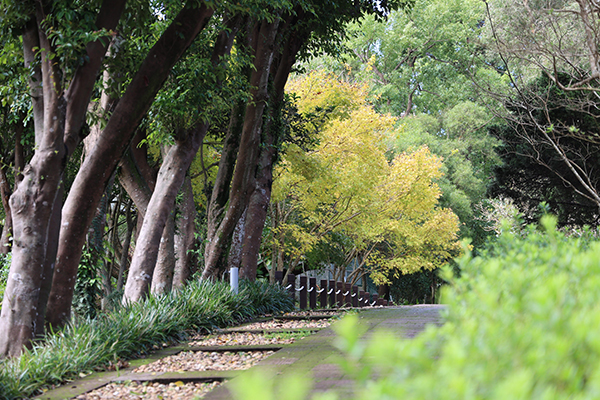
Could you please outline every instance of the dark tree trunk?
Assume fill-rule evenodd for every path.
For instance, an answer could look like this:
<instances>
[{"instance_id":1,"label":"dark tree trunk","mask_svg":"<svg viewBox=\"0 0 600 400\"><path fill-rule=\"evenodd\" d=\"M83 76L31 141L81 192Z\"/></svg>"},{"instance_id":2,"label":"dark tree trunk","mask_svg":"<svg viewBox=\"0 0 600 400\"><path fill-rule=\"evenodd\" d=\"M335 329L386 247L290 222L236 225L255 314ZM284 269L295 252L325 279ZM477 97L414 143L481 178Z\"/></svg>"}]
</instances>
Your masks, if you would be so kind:
<instances>
[{"instance_id":1,"label":"dark tree trunk","mask_svg":"<svg viewBox=\"0 0 600 400\"><path fill-rule=\"evenodd\" d=\"M259 254L264 226L270 201L273 176L273 167L277 157L278 148L281 143L281 133L276 131L278 128L274 122L280 120L283 103L285 86L298 52L308 37L304 35L295 35L282 46L282 52L276 63L277 67L273 74L273 94L269 110L270 116L265 123L264 132L264 141L261 147L259 159L254 182L255 187L251 195L246 213L245 230L242 247L240 277L252 281L256 279ZM288 18L283 29L289 28L293 25Z\"/></svg>"},{"instance_id":2,"label":"dark tree trunk","mask_svg":"<svg viewBox=\"0 0 600 400\"><path fill-rule=\"evenodd\" d=\"M239 146L239 142L243 126L245 107L245 102L240 101L234 108L232 114L228 130L223 147L216 177L211 196L207 206L207 225L206 242L211 242L216 232L224 214L229 197L229 192Z\"/></svg>"},{"instance_id":3,"label":"dark tree trunk","mask_svg":"<svg viewBox=\"0 0 600 400\"><path fill-rule=\"evenodd\" d=\"M119 164L120 168L118 176L121 185L132 199L138 210L138 218L143 221L150 200L156 183L157 170L148 165L147 146L138 144L146 137L144 130L139 130L136 134L131 144L125 153Z\"/></svg>"},{"instance_id":4,"label":"dark tree trunk","mask_svg":"<svg viewBox=\"0 0 600 400\"><path fill-rule=\"evenodd\" d=\"M205 253L205 267L202 275L202 279L211 279L216 271L217 263L223 253L225 245L229 242L232 233L238 221L247 205L258 157L263 114L268 97L267 85L272 63L276 36L280 19L276 18L273 22L263 21L254 44L255 52L254 70L250 81L252 88L252 100L247 104L239 150L229 196L229 204L224 216L206 246Z\"/></svg>"},{"instance_id":5,"label":"dark tree trunk","mask_svg":"<svg viewBox=\"0 0 600 400\"><path fill-rule=\"evenodd\" d=\"M0 169L0 195L5 213L5 221L0 238L0 254L6 254L10 253L11 249L12 225L12 219L9 201L12 191L11 186L7 178L6 171L9 166L2 166Z\"/></svg>"},{"instance_id":6,"label":"dark tree trunk","mask_svg":"<svg viewBox=\"0 0 600 400\"><path fill-rule=\"evenodd\" d=\"M191 275L192 261L192 251L196 242L195 237L195 219L196 211L191 179L188 174L185 179L182 187L183 199L179 207L180 215L176 222L175 248L176 258L176 263L173 281L173 286L175 289L183 287Z\"/></svg>"},{"instance_id":7,"label":"dark tree trunk","mask_svg":"<svg viewBox=\"0 0 600 400\"><path fill-rule=\"evenodd\" d=\"M120 292L123 288L124 282L124 272L128 269L129 259L129 251L134 228L135 226L135 220L132 216L132 208L131 199L127 206L126 211L126 219L127 229L122 248L122 252L119 265L119 271L118 273L116 290Z\"/></svg>"},{"instance_id":8,"label":"dark tree trunk","mask_svg":"<svg viewBox=\"0 0 600 400\"><path fill-rule=\"evenodd\" d=\"M56 270L49 303L47 319L54 327L62 327L70 318L74 285L85 236L103 192L111 175L129 144L136 129L168 75L172 67L207 23L215 10L207 8L204 3L199 7L185 7L178 15L151 49L120 100L91 155L85 159L76 177L63 208L63 222L61 228Z\"/></svg>"}]
</instances>

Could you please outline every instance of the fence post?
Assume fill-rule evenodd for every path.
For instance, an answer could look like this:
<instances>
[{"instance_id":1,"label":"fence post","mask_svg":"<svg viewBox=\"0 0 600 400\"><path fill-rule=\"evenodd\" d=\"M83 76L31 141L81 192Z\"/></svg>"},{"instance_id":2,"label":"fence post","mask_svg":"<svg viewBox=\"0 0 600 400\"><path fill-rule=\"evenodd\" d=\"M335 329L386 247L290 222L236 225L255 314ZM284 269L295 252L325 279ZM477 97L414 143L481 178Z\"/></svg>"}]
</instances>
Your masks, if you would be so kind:
<instances>
[{"instance_id":1,"label":"fence post","mask_svg":"<svg viewBox=\"0 0 600 400\"><path fill-rule=\"evenodd\" d=\"M283 285L283 281L284 275L283 271L275 271L275 276L274 274L275 279L275 282L281 284L279 285Z\"/></svg>"},{"instance_id":2,"label":"fence post","mask_svg":"<svg viewBox=\"0 0 600 400\"><path fill-rule=\"evenodd\" d=\"M343 287L344 295L344 307L351 307L352 303L352 296L351 298L352 291L351 284L349 283L344 283Z\"/></svg>"},{"instance_id":3,"label":"fence post","mask_svg":"<svg viewBox=\"0 0 600 400\"><path fill-rule=\"evenodd\" d=\"M358 308L358 303L359 295L358 286L352 286L352 295L351 299L352 307L356 308L357 306Z\"/></svg>"},{"instance_id":4,"label":"fence post","mask_svg":"<svg viewBox=\"0 0 600 400\"><path fill-rule=\"evenodd\" d=\"M309 294L309 308L312 309L316 309L317 307L317 291L316 278L311 277L309 280L310 291Z\"/></svg>"},{"instance_id":5,"label":"fence post","mask_svg":"<svg viewBox=\"0 0 600 400\"><path fill-rule=\"evenodd\" d=\"M300 276L299 279L300 288L299 289L299 299L300 309L303 310L307 308L307 277L305 276Z\"/></svg>"},{"instance_id":6,"label":"fence post","mask_svg":"<svg viewBox=\"0 0 600 400\"><path fill-rule=\"evenodd\" d=\"M335 289L336 295L336 299L337 307L341 309L344 305L344 298L343 294L344 290L344 283L342 282L336 282L336 291Z\"/></svg>"},{"instance_id":7,"label":"fence post","mask_svg":"<svg viewBox=\"0 0 600 400\"><path fill-rule=\"evenodd\" d=\"M290 294L294 300L295 302L295 275L290 273L288 276L288 285L286 286L289 286L288 290Z\"/></svg>"},{"instance_id":8,"label":"fence post","mask_svg":"<svg viewBox=\"0 0 600 400\"><path fill-rule=\"evenodd\" d=\"M366 292L361 290L360 292L359 290L358 301L358 307L364 307L365 304Z\"/></svg>"},{"instance_id":9,"label":"fence post","mask_svg":"<svg viewBox=\"0 0 600 400\"><path fill-rule=\"evenodd\" d=\"M328 289L329 297L329 305L332 309L336 307L336 282L333 280L329 280L329 286L328 284L329 290Z\"/></svg>"},{"instance_id":10,"label":"fence post","mask_svg":"<svg viewBox=\"0 0 600 400\"><path fill-rule=\"evenodd\" d=\"M376 294L372 294L371 299L371 303L370 301L369 305L373 304L373 306L378 305L378 294L374 293Z\"/></svg>"},{"instance_id":11,"label":"fence post","mask_svg":"<svg viewBox=\"0 0 600 400\"><path fill-rule=\"evenodd\" d=\"M327 284L327 280L320 280L320 287L321 291L319 295L319 300L321 309L322 308L327 308L327 293L328 289Z\"/></svg>"}]
</instances>

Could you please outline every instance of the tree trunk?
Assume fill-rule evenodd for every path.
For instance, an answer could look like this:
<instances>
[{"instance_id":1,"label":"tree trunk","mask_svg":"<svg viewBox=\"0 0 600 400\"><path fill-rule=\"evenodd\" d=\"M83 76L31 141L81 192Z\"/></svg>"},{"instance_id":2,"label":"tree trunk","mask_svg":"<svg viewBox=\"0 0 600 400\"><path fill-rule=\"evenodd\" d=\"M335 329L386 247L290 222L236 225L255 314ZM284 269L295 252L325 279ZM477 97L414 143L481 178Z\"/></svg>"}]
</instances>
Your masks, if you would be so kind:
<instances>
[{"instance_id":1,"label":"tree trunk","mask_svg":"<svg viewBox=\"0 0 600 400\"><path fill-rule=\"evenodd\" d=\"M242 243L245 237L246 219L247 208L242 214L242 216L240 217L232 234L230 246L229 253L227 257L227 269L231 271L231 268L239 268L242 260ZM243 271L243 267L240 271Z\"/></svg>"},{"instance_id":2,"label":"tree trunk","mask_svg":"<svg viewBox=\"0 0 600 400\"><path fill-rule=\"evenodd\" d=\"M176 261L175 270L173 278L173 286L175 289L182 288L190 277L192 264L192 251L195 244L195 217L196 211L195 206L191 179L189 175L185 178L182 188L183 194L183 202L179 205L180 215L176 222L177 228L175 238L175 245Z\"/></svg>"},{"instance_id":3,"label":"tree trunk","mask_svg":"<svg viewBox=\"0 0 600 400\"><path fill-rule=\"evenodd\" d=\"M146 296L151 284L153 271L156 263L161 235L174 203L177 194L183 182L186 173L203 139L208 126L203 123L195 132L189 135L185 141L179 142L172 146L160 169L157 179L157 183L148 207L146 215L137 242L125 289L123 300L124 303L137 301Z\"/></svg>"},{"instance_id":4,"label":"tree trunk","mask_svg":"<svg viewBox=\"0 0 600 400\"><path fill-rule=\"evenodd\" d=\"M269 110L270 116L265 123L264 130L264 141L261 147L257 170L255 174L254 189L250 197L247 211L247 217L245 227L245 235L243 239L241 262L242 268L240 272L241 277L252 281L256 280L258 259L264 226L271 197L271 192L273 177L273 168L282 139L280 132L276 132L277 126L275 122L280 120L283 103L285 86L298 52L309 36L299 34L290 37L290 40L280 44L283 53L275 61L276 68L273 74L273 94ZM293 27L289 16L283 30Z\"/></svg>"},{"instance_id":5,"label":"tree trunk","mask_svg":"<svg viewBox=\"0 0 600 400\"><path fill-rule=\"evenodd\" d=\"M39 97L39 84L35 76L30 80L36 135L36 152L23 172L23 179L18 185L10 200L14 231L13 254L0 320L0 356L17 356L24 346L30 346L30 341L36 331L37 321L44 308L39 302L43 297L42 283L51 281L47 267L51 266L53 260L49 260L56 249L49 248L56 239L51 224L51 217L62 202L56 198L66 161L77 144L94 83L107 46L104 41L90 42L86 47L88 57L86 62L76 70L65 96L62 87L62 72L57 64L48 57L55 51L41 26L46 16L41 2L35 2L35 17L39 42L35 40L36 24L28 24L23 38L25 63L31 63L37 50L41 52L41 74L43 105ZM97 28L115 29L126 0L104 0L96 22ZM43 122L39 115L43 109Z\"/></svg>"},{"instance_id":6,"label":"tree trunk","mask_svg":"<svg viewBox=\"0 0 600 400\"><path fill-rule=\"evenodd\" d=\"M151 282L157 258L157 249L160 242L160 236L165 226L166 221L173 207L178 192L182 185L188 170L203 141L209 126L208 123L203 122L197 124L194 128L182 135L169 150L160 168L157 180L137 242L124 293L123 302L125 303L138 301L147 295ZM229 29L222 31L219 35L215 43L211 60L213 66L217 66L222 56L229 53L239 24L239 19L230 19L227 24Z\"/></svg>"},{"instance_id":7,"label":"tree trunk","mask_svg":"<svg viewBox=\"0 0 600 400\"><path fill-rule=\"evenodd\" d=\"M40 43L42 50L42 63L43 89L45 102L44 119L44 130L32 159L23 172L24 179L20 182L10 199L14 236L11 267L3 301L2 311L0 317L0 356L19 356L24 346L30 346L36 330L36 322L38 318L38 303L43 274L43 269L47 248L47 235L66 156L63 139L66 104L62 91L60 70L49 58L51 48L50 43L43 30L39 29ZM41 22L45 16L40 4L36 4L36 19Z\"/></svg>"},{"instance_id":8,"label":"tree trunk","mask_svg":"<svg viewBox=\"0 0 600 400\"><path fill-rule=\"evenodd\" d=\"M229 205L224 217L220 223L205 250L205 267L201 279L211 279L216 271L217 263L238 221L247 205L259 152L260 138L263 114L268 97L267 85L273 58L274 46L280 19L276 18L273 22L263 21L255 44L255 53L254 70L250 81L252 88L252 100L247 105L241 139L229 197Z\"/></svg>"},{"instance_id":9,"label":"tree trunk","mask_svg":"<svg viewBox=\"0 0 600 400\"><path fill-rule=\"evenodd\" d=\"M63 208L63 222L61 228L56 270L49 302L47 319L54 327L61 327L70 317L74 285L85 236L103 192L113 171L127 148L136 129L173 66L207 23L214 11L203 4L199 7L184 7L149 52L115 109L102 134L99 142L90 156L85 159L76 177Z\"/></svg>"},{"instance_id":10,"label":"tree trunk","mask_svg":"<svg viewBox=\"0 0 600 400\"><path fill-rule=\"evenodd\" d=\"M160 241L160 246L152 278L151 294L160 295L168 293L171 291L173 284L173 278L175 266L175 251L174 240L175 228L174 213L171 211L167 218Z\"/></svg>"},{"instance_id":11,"label":"tree trunk","mask_svg":"<svg viewBox=\"0 0 600 400\"><path fill-rule=\"evenodd\" d=\"M2 166L0 169L0 195L5 213L5 220L0 238L0 254L6 254L10 253L11 249L12 225L12 219L9 201L12 191L10 184L8 181L6 173L8 166Z\"/></svg>"},{"instance_id":12,"label":"tree trunk","mask_svg":"<svg viewBox=\"0 0 600 400\"><path fill-rule=\"evenodd\" d=\"M135 225L135 221L132 217L131 207L132 205L130 200L127 206L126 211L126 217L127 229L125 237L123 242L122 251L121 257L119 265L120 265L117 280L117 285L116 290L120 292L123 288L124 280L124 272L128 269L129 255L129 251L133 232Z\"/></svg>"}]
</instances>

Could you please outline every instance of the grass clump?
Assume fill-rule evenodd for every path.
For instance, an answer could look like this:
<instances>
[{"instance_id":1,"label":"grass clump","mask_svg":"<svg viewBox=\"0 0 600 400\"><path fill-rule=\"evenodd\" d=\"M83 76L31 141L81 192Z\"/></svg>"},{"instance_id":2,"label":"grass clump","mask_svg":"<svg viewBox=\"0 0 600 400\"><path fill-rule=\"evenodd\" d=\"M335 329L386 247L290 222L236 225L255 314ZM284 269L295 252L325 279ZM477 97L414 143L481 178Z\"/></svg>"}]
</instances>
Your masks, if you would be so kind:
<instances>
[{"instance_id":1,"label":"grass clump","mask_svg":"<svg viewBox=\"0 0 600 400\"><path fill-rule=\"evenodd\" d=\"M134 357L166 342L183 339L188 331L208 330L235 324L265 313L280 313L292 310L294 305L287 292L279 287L261 283L244 283L237 295L231 292L229 286L223 283L197 282L191 283L181 291L158 297L151 296L145 300L100 316L94 320L79 321L66 327L63 331L48 335L43 341L35 343L31 350L26 350L21 357L0 361L0 399L13 399L31 397L45 387L61 383L85 373L104 368L122 359Z\"/></svg>"}]
</instances>

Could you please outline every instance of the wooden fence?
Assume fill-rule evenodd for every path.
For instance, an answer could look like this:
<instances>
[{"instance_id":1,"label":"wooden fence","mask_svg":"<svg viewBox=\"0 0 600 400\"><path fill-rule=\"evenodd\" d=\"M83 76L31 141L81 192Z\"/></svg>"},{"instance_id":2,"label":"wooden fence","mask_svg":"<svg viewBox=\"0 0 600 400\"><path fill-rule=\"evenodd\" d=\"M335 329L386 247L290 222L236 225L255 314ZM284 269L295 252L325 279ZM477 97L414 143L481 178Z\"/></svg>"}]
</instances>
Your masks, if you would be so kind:
<instances>
[{"instance_id":1,"label":"wooden fence","mask_svg":"<svg viewBox=\"0 0 600 400\"><path fill-rule=\"evenodd\" d=\"M317 286L317 279L304 276L299 276L299 287L296 289L296 276L293 274L289 274L285 286L292 297L296 298L296 293L298 293L299 303L299 309L318 309L331 308L354 307L381 306L388 306L388 300L378 298L378 294L371 294L362 290L358 291L358 286L352 286L348 283L331 280L320 280L320 284ZM284 276L282 271L275 271L275 280L284 286L283 280Z\"/></svg>"}]
</instances>

